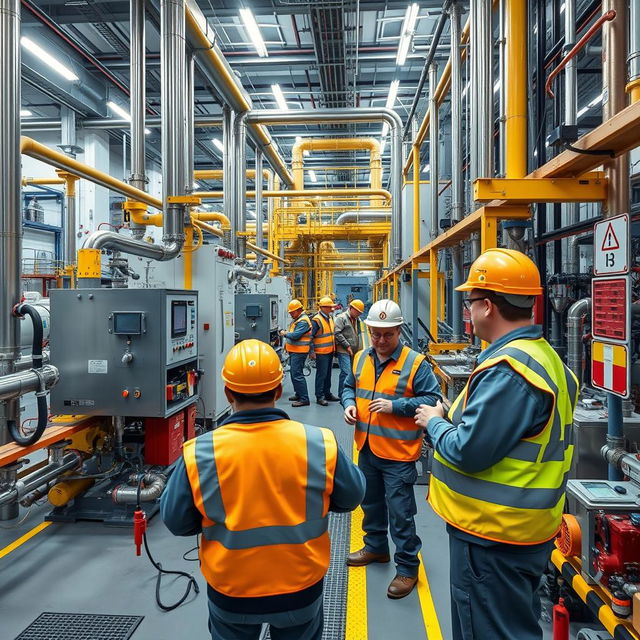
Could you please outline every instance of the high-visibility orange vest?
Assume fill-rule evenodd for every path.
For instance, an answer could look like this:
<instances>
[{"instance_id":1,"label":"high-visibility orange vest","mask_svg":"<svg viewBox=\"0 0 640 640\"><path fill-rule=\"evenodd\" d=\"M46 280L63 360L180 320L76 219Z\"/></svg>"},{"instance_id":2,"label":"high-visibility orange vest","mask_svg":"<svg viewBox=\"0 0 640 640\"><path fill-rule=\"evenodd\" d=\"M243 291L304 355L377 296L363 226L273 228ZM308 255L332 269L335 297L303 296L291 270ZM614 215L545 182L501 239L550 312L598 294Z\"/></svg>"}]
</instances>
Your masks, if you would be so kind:
<instances>
[{"instance_id":1,"label":"high-visibility orange vest","mask_svg":"<svg viewBox=\"0 0 640 640\"><path fill-rule=\"evenodd\" d=\"M307 323L308 327L308 331L296 340L290 338L286 338L285 348L287 352L294 353L309 353L310 350L311 340L312 325L311 321L307 315L303 313L289 325L289 333L292 333L295 329L297 323L302 321Z\"/></svg>"},{"instance_id":2,"label":"high-visibility orange vest","mask_svg":"<svg viewBox=\"0 0 640 640\"><path fill-rule=\"evenodd\" d=\"M416 461L420 454L424 430L415 424L413 417L406 417L369 411L369 405L372 400L380 398L392 400L400 398L414 396L413 383L417 369L426 357L414 351L407 346L403 346L399 359L388 362L377 381L375 377L375 366L372 353L368 350L359 351L354 357L353 368L356 384L356 400L357 418L355 434L355 440L358 450L361 450L367 438L372 452L380 458L398 461Z\"/></svg>"},{"instance_id":3,"label":"high-visibility orange vest","mask_svg":"<svg viewBox=\"0 0 640 640\"><path fill-rule=\"evenodd\" d=\"M229 423L185 443L183 453L195 505L202 515L202 535L200 549L201 570L209 585L217 591L231 597L263 597L299 592L319 582L327 572L330 560L330 539L327 531L329 502L332 493L337 456L336 438L329 429L306 425L292 420L281 419L267 422L248 424Z\"/></svg>"},{"instance_id":4,"label":"high-visibility orange vest","mask_svg":"<svg viewBox=\"0 0 640 640\"><path fill-rule=\"evenodd\" d=\"M314 350L316 354L329 354L335 352L334 321L332 317L326 318L321 314L319 313L314 316L313 320L317 322L320 327L319 332L313 337Z\"/></svg>"}]
</instances>

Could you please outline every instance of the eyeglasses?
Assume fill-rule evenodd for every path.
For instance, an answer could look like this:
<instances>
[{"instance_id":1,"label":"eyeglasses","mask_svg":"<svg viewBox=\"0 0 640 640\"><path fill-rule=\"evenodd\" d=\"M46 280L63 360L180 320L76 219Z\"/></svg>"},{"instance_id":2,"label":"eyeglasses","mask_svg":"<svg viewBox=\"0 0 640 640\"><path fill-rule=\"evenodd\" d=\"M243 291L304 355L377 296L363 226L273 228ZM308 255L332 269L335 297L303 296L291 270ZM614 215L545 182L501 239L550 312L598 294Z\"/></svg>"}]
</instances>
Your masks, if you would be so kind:
<instances>
[{"instance_id":1,"label":"eyeglasses","mask_svg":"<svg viewBox=\"0 0 640 640\"><path fill-rule=\"evenodd\" d=\"M469 298L463 299L463 303L466 309L469 311L473 302L486 299L486 297L476 297L474 298Z\"/></svg>"}]
</instances>

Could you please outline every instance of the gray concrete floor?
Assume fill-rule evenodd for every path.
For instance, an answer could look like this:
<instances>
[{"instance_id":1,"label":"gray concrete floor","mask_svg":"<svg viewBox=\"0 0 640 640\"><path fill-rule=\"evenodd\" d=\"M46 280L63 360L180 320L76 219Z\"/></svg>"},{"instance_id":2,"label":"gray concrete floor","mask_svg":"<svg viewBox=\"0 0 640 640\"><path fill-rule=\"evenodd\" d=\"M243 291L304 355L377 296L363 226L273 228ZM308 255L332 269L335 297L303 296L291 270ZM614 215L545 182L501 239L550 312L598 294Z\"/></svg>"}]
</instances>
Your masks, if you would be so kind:
<instances>
[{"instance_id":1,"label":"gray concrete floor","mask_svg":"<svg viewBox=\"0 0 640 640\"><path fill-rule=\"evenodd\" d=\"M133 640L173 640L177 638L207 639L206 586L196 563L184 560L182 555L196 545L195 538L178 538L171 535L157 517L150 522L148 537L152 552L165 568L183 570L195 576L202 590L173 612L165 613L157 607L154 596L156 573L145 556L135 557L131 530L109 528L96 523L53 524L12 552L0 559L0 636L2 640L14 638L42 612L81 612L143 615L144 619L133 636ZM393 565L371 565L367 570L368 640L386 640L399 637L415 640L426 638L417 592L402 600L393 601L386 598L386 588L394 573ZM443 524L425 503L426 487L415 487L418 506L417 527L423 542L422 555L444 639L450 638L450 611L447 538ZM286 400L278 403L293 418L321 426L329 426L344 437L350 435L342 419L342 410L336 403L324 408L315 404L301 409L292 409ZM22 524L0 523L0 550L41 522L50 506L43 504L34 506L29 513L21 507L20 518L26 518ZM171 577L163 579L162 599L167 602L175 601L183 592L185 580ZM551 639L550 625L544 622L544 639ZM284 398L293 392L287 377ZM337 369L333 369L334 393L337 393ZM313 372L308 383L313 383Z\"/></svg>"}]
</instances>

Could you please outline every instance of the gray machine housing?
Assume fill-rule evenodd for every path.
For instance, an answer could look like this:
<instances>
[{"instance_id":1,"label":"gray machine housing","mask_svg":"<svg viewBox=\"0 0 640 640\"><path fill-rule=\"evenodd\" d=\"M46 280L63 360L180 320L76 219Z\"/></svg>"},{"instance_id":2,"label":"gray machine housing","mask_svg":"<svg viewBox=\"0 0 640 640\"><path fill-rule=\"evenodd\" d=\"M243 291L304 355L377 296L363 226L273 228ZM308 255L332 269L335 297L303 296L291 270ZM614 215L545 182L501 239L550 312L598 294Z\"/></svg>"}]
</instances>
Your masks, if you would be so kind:
<instances>
[{"instance_id":1,"label":"gray machine housing","mask_svg":"<svg viewBox=\"0 0 640 640\"><path fill-rule=\"evenodd\" d=\"M236 341L254 338L276 347L279 343L279 305L277 296L269 294L236 294L235 299Z\"/></svg>"},{"instance_id":2,"label":"gray machine housing","mask_svg":"<svg viewBox=\"0 0 640 640\"><path fill-rule=\"evenodd\" d=\"M51 361L60 370L60 380L51 393L52 413L141 417L167 417L198 399L194 376L198 366L198 292L167 289L117 289L82 289L72 290L56 289L51 291Z\"/></svg>"}]
</instances>

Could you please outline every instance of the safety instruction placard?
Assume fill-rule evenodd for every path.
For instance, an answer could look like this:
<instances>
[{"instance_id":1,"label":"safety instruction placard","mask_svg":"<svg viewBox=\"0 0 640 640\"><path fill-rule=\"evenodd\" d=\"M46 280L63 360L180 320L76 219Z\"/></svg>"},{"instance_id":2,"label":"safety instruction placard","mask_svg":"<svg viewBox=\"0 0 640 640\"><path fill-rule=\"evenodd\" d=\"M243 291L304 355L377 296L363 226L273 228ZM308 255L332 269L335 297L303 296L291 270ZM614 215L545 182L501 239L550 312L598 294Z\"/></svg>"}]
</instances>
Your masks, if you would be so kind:
<instances>
[{"instance_id":1,"label":"safety instruction placard","mask_svg":"<svg viewBox=\"0 0 640 640\"><path fill-rule=\"evenodd\" d=\"M604 390L627 399L630 393L630 370L628 358L628 345L610 343L598 340L592 340L592 382L593 386Z\"/></svg>"},{"instance_id":2,"label":"safety instruction placard","mask_svg":"<svg viewBox=\"0 0 640 640\"><path fill-rule=\"evenodd\" d=\"M623 276L592 278L592 334L595 339L601 339L607 341L628 343L630 335L630 316L631 312L630 275Z\"/></svg>"},{"instance_id":3,"label":"safety instruction placard","mask_svg":"<svg viewBox=\"0 0 640 640\"><path fill-rule=\"evenodd\" d=\"M594 275L598 276L621 275L629 272L630 263L629 256L629 214L622 214L599 222L594 225Z\"/></svg>"}]
</instances>

